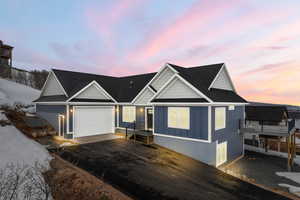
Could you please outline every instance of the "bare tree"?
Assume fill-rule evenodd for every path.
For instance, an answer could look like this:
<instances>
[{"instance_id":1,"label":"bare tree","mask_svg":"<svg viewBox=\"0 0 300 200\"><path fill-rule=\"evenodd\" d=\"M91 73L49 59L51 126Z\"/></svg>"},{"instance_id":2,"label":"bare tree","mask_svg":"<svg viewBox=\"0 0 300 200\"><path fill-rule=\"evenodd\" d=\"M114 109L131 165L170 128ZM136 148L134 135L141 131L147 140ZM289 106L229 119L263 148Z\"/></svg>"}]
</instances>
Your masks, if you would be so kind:
<instances>
[{"instance_id":1,"label":"bare tree","mask_svg":"<svg viewBox=\"0 0 300 200\"><path fill-rule=\"evenodd\" d=\"M4 168L0 170L0 200L17 200L21 199L28 200L47 200L51 199L51 189L49 185L45 181L42 174L46 169L37 163L36 163L35 167L31 167L27 165L23 165L9 164Z\"/></svg>"},{"instance_id":2,"label":"bare tree","mask_svg":"<svg viewBox=\"0 0 300 200\"><path fill-rule=\"evenodd\" d=\"M31 71L33 77L34 87L38 89L41 89L43 86L47 78L49 72L45 70L35 70Z\"/></svg>"}]
</instances>

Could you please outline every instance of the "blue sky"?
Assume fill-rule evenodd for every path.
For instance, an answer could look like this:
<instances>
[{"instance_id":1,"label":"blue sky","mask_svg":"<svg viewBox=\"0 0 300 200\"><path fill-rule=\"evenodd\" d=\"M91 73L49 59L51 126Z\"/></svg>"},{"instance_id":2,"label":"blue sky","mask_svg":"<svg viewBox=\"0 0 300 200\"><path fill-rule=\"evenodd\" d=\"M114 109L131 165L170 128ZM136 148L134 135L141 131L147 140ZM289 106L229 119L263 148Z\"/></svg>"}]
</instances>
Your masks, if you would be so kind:
<instances>
[{"instance_id":1,"label":"blue sky","mask_svg":"<svg viewBox=\"0 0 300 200\"><path fill-rule=\"evenodd\" d=\"M27 0L2 0L0 16L0 39L14 47L14 65L26 69L44 69L57 68L118 76L156 71L167 62L185 66L193 66L225 62L240 93L249 100L253 100L282 103L300 104L300 63L299 59L300 47L300 1L281 1L237 0L185 0L130 0L90 1L68 0L61 1L55 0L49 1Z\"/></svg>"}]
</instances>

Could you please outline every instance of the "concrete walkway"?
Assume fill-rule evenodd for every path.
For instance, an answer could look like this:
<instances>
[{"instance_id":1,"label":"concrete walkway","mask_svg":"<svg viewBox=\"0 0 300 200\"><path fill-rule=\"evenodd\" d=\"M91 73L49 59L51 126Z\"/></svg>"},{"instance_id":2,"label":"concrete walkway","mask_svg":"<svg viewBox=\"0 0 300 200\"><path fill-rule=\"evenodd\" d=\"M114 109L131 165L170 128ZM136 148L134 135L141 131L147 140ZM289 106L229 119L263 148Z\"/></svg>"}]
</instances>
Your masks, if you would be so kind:
<instances>
[{"instance_id":1,"label":"concrete walkway","mask_svg":"<svg viewBox=\"0 0 300 200\"><path fill-rule=\"evenodd\" d=\"M93 143L102 141L111 140L115 139L122 138L122 136L111 133L107 134L105 134L89 136L77 138L74 139L75 142L82 144Z\"/></svg>"}]
</instances>

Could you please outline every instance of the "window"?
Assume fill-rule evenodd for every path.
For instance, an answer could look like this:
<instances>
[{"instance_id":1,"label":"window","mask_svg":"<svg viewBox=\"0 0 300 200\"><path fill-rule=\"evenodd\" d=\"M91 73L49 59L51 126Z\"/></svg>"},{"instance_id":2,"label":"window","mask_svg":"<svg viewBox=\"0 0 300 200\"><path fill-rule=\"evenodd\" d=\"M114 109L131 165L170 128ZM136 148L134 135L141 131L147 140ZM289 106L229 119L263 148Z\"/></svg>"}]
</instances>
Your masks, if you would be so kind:
<instances>
[{"instance_id":1,"label":"window","mask_svg":"<svg viewBox=\"0 0 300 200\"><path fill-rule=\"evenodd\" d=\"M135 121L136 115L136 111L135 106L123 106L122 109L122 118L123 122L129 122L131 123Z\"/></svg>"},{"instance_id":2,"label":"window","mask_svg":"<svg viewBox=\"0 0 300 200\"><path fill-rule=\"evenodd\" d=\"M222 129L226 127L226 108L224 107L219 107L215 108L215 130L217 130Z\"/></svg>"},{"instance_id":3,"label":"window","mask_svg":"<svg viewBox=\"0 0 300 200\"><path fill-rule=\"evenodd\" d=\"M190 109L187 107L168 107L168 127L173 128L186 129L190 129Z\"/></svg>"}]
</instances>

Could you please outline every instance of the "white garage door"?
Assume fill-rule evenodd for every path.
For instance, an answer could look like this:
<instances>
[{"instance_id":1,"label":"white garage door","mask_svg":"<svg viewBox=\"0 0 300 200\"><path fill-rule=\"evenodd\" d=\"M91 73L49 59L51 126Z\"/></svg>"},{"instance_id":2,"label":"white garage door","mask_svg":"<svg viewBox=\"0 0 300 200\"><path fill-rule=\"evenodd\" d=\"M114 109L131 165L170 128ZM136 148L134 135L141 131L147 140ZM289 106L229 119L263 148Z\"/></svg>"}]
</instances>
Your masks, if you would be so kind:
<instances>
[{"instance_id":1,"label":"white garage door","mask_svg":"<svg viewBox=\"0 0 300 200\"><path fill-rule=\"evenodd\" d=\"M113 107L75 107L74 119L74 123L75 137L79 137L95 135L110 133L114 132L114 124Z\"/></svg>"}]
</instances>

